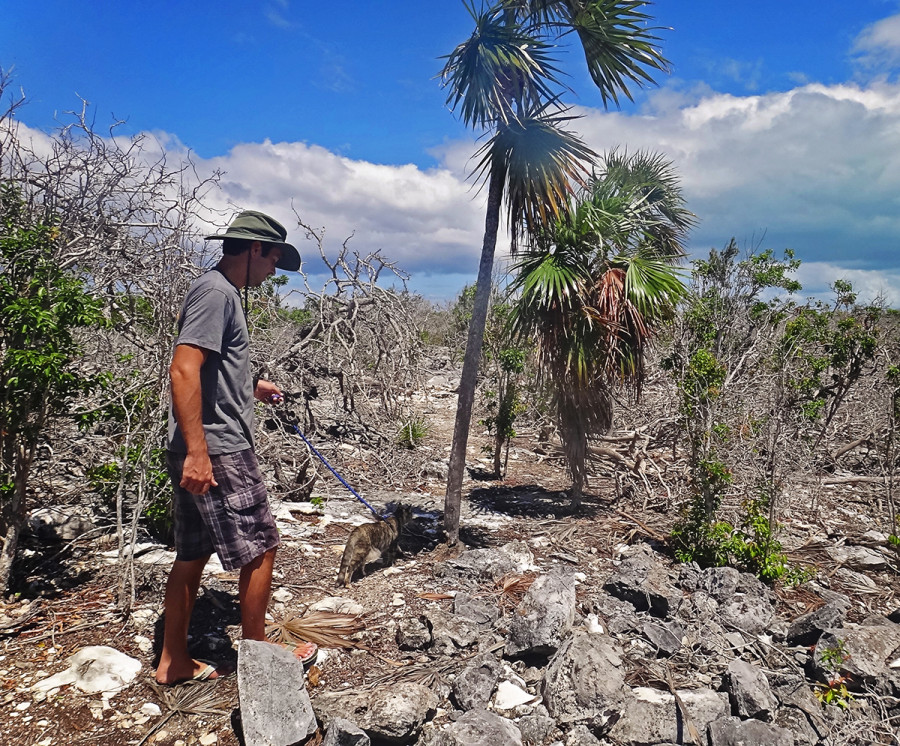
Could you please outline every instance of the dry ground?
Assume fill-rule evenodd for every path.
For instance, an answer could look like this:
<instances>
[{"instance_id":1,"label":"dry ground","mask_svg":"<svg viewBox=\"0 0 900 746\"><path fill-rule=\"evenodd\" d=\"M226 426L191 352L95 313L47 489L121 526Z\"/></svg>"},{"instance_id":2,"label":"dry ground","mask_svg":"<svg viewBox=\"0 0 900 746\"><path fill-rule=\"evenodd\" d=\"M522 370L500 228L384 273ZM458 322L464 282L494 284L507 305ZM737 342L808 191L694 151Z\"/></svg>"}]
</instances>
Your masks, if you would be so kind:
<instances>
[{"instance_id":1,"label":"dry ground","mask_svg":"<svg viewBox=\"0 0 900 746\"><path fill-rule=\"evenodd\" d=\"M137 597L130 617L117 612L114 596L118 574L115 567L100 563L98 552L110 548L102 541L76 543L30 575L49 579L35 584L34 592L0 603L0 612L15 619L28 607L37 611L30 619L0 633L0 699L5 716L0 724L0 743L12 746L97 745L205 743L236 744L238 694L235 679L204 685L220 714L172 714L165 700L172 693L153 688L151 679L161 640L161 601L167 566L137 564ZM368 687L403 675L433 684L464 662L400 652L393 637L397 619L418 616L429 604L451 606L441 595L454 590L450 581L434 578L431 568L448 554L439 534L444 484L435 478L394 485L390 490L368 490L365 496L377 505L403 499L416 506L418 518L403 542L405 556L390 570L377 570L340 592L333 586L342 547L351 525L340 521L366 512L337 484L328 487L326 514L337 521L299 513L277 556L273 612L278 618L302 614L310 603L335 594L357 601L365 611L364 650L327 650L312 675L316 688ZM663 499L647 500L645 495L617 498L611 471L592 480L592 493L578 515L572 515L561 492L567 485L562 462L536 454L534 440L525 434L517 439L505 481L466 480L461 539L468 547L500 545L515 539L528 540L541 567L563 562L586 575L578 594L583 609L588 609L624 543L649 541L666 553L661 541L675 518ZM844 486L818 490L815 505L808 495L795 498L782 519L786 526L782 538L794 561L813 567L835 589L849 593L858 601L850 618L895 610L900 587L896 572L887 570L874 575L871 588L843 579L826 548L886 523L875 490ZM29 687L37 681L64 668L64 660L85 645L109 645L139 660L144 666L133 684L107 701L67 686L47 698L35 698ZM235 660L239 632L235 574L207 576L195 610L192 628L193 653L199 657ZM800 589L778 588L782 615L792 618L811 608L812 595ZM443 427L433 431L425 444L439 460L447 442L453 401L437 404ZM26 564L31 569L58 551L58 547L29 546ZM691 668L675 662L676 686L695 686ZM629 679L636 684L653 679L647 672L633 670ZM161 716L141 714L142 705L158 704ZM473 438L469 456L477 460L483 439ZM501 603L510 602L497 587L483 588Z\"/></svg>"}]
</instances>

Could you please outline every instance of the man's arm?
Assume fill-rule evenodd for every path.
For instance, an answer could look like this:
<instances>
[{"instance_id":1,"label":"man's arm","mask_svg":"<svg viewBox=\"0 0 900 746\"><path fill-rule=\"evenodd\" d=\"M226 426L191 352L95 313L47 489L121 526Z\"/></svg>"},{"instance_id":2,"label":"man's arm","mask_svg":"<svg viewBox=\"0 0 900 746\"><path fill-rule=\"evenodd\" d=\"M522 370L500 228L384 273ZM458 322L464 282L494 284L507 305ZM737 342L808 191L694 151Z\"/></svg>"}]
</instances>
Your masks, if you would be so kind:
<instances>
[{"instance_id":1,"label":"man's arm","mask_svg":"<svg viewBox=\"0 0 900 746\"><path fill-rule=\"evenodd\" d=\"M180 486L193 494L199 495L218 485L213 477L202 420L202 397L200 375L200 370L208 355L208 350L189 344L181 344L176 346L170 369L170 379L174 414L187 447L187 455L184 464Z\"/></svg>"}]
</instances>

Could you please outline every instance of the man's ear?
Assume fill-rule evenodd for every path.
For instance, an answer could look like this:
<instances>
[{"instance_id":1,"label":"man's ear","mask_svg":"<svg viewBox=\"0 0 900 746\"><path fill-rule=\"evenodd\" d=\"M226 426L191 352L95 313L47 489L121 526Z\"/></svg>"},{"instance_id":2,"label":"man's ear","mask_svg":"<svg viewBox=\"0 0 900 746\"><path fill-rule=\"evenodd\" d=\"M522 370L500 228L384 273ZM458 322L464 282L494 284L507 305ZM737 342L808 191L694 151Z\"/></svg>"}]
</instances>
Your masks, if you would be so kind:
<instances>
[{"instance_id":1,"label":"man's ear","mask_svg":"<svg viewBox=\"0 0 900 746\"><path fill-rule=\"evenodd\" d=\"M250 249L251 256L259 256L262 252L262 246L263 248L262 242L253 240L251 244Z\"/></svg>"}]
</instances>

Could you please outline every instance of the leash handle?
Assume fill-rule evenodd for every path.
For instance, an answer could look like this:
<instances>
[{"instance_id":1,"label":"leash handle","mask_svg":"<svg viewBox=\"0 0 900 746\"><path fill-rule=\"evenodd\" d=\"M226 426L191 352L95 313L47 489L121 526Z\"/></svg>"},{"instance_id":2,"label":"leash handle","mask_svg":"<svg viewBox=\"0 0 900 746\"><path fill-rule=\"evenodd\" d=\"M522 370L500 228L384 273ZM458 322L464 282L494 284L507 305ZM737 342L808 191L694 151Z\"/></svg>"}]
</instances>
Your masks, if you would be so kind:
<instances>
[{"instance_id":1,"label":"leash handle","mask_svg":"<svg viewBox=\"0 0 900 746\"><path fill-rule=\"evenodd\" d=\"M360 502L368 508L379 521L385 520L364 498L355 491L318 451L306 437L295 423L287 421L279 414L279 418L283 424L289 425L301 438L313 453L332 473L354 496Z\"/></svg>"}]
</instances>

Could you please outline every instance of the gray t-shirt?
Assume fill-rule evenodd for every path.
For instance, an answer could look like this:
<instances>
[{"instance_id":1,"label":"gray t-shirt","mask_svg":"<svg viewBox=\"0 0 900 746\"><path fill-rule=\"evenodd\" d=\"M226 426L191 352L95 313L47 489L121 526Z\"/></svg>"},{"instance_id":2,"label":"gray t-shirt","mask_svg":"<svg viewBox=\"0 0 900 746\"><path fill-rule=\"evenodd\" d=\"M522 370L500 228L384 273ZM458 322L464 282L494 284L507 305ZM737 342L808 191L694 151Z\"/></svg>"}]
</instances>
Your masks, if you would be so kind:
<instances>
[{"instance_id":1,"label":"gray t-shirt","mask_svg":"<svg viewBox=\"0 0 900 746\"><path fill-rule=\"evenodd\" d=\"M202 418L209 455L218 455L237 452L253 447L253 389L249 355L249 336L238 290L216 269L200 276L191 286L185 298L178 323L179 333L175 343L194 345L210 352L200 371L202 395ZM187 453L187 448L170 404L169 416L168 447L172 452Z\"/></svg>"}]
</instances>

